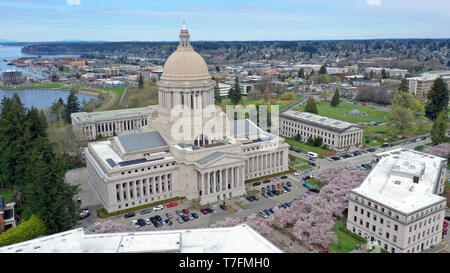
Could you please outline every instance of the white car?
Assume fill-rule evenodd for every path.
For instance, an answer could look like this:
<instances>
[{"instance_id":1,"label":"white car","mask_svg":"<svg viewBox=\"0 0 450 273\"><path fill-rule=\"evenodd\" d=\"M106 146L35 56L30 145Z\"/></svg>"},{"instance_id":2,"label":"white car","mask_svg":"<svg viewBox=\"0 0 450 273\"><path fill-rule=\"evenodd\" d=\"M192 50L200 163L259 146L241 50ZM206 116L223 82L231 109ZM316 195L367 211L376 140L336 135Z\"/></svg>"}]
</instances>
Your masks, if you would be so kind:
<instances>
[{"instance_id":1,"label":"white car","mask_svg":"<svg viewBox=\"0 0 450 273\"><path fill-rule=\"evenodd\" d=\"M132 220L132 225L137 226L139 226L138 222L136 221L138 220Z\"/></svg>"},{"instance_id":2,"label":"white car","mask_svg":"<svg viewBox=\"0 0 450 273\"><path fill-rule=\"evenodd\" d=\"M278 177L276 177L271 180L273 181L277 181L281 179Z\"/></svg>"},{"instance_id":3,"label":"white car","mask_svg":"<svg viewBox=\"0 0 450 273\"><path fill-rule=\"evenodd\" d=\"M155 207L152 209L155 211L157 211L161 210L165 207L163 205L159 205Z\"/></svg>"}]
</instances>

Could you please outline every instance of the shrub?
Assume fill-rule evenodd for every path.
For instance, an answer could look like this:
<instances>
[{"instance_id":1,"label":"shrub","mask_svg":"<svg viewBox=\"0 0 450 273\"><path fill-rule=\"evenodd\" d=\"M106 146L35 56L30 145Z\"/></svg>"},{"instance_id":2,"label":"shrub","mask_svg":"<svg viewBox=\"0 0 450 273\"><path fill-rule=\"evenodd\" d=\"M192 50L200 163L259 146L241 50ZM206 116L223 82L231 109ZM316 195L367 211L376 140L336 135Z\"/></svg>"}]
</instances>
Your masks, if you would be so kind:
<instances>
[{"instance_id":1,"label":"shrub","mask_svg":"<svg viewBox=\"0 0 450 273\"><path fill-rule=\"evenodd\" d=\"M47 235L47 228L44 222L38 216L32 215L28 220L24 221L16 227L11 228L5 232L0 235L0 247L25 241L33 239L43 235Z\"/></svg>"},{"instance_id":2,"label":"shrub","mask_svg":"<svg viewBox=\"0 0 450 273\"><path fill-rule=\"evenodd\" d=\"M128 209L117 211L109 213L105 208L100 208L102 209L97 210L97 213L100 218L105 218L113 216L115 216L137 210L147 208L149 207L158 205L182 199L184 199L184 197L175 197L163 200L162 200L152 203L139 206L130 208Z\"/></svg>"}]
</instances>

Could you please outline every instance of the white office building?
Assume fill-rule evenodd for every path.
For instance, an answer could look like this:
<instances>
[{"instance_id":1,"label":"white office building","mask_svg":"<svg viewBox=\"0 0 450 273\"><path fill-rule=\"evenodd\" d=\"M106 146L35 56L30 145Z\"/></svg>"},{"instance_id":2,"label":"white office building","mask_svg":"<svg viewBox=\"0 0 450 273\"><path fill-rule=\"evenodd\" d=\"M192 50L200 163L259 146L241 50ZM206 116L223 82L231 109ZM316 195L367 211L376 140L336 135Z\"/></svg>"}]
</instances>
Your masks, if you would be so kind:
<instances>
[{"instance_id":1,"label":"white office building","mask_svg":"<svg viewBox=\"0 0 450 273\"><path fill-rule=\"evenodd\" d=\"M324 144L333 149L337 149L348 148L354 146L358 146L362 143L363 133L363 127L360 125L323 116L306 112L293 110L289 110L280 114L280 135L291 138L300 135L302 142L306 142L309 138L322 137Z\"/></svg>"},{"instance_id":2,"label":"white office building","mask_svg":"<svg viewBox=\"0 0 450 273\"><path fill-rule=\"evenodd\" d=\"M444 191L444 182L446 181L447 159L409 149L399 148L377 154L378 163L358 188L351 190L349 200L347 228L351 231L367 239L370 244L377 245L393 253L413 253L420 252L442 241L443 223L446 207L446 198L438 195Z\"/></svg>"}]
</instances>

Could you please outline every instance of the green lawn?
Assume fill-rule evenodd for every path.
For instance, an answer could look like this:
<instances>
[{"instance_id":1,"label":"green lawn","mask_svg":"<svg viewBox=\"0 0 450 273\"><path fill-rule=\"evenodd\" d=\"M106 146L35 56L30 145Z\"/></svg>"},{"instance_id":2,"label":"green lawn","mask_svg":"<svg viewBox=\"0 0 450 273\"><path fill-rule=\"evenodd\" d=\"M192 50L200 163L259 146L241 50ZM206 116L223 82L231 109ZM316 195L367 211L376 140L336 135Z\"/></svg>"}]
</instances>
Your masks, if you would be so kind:
<instances>
[{"instance_id":1,"label":"green lawn","mask_svg":"<svg viewBox=\"0 0 450 273\"><path fill-rule=\"evenodd\" d=\"M0 190L0 195L4 197L5 203L9 202L9 200L11 196L13 193L13 191L11 190Z\"/></svg>"},{"instance_id":2,"label":"green lawn","mask_svg":"<svg viewBox=\"0 0 450 273\"><path fill-rule=\"evenodd\" d=\"M307 165L299 165L295 166L297 170L299 170L304 171L302 170L307 170L311 169L311 166Z\"/></svg>"},{"instance_id":3,"label":"green lawn","mask_svg":"<svg viewBox=\"0 0 450 273\"><path fill-rule=\"evenodd\" d=\"M314 178L311 178L307 180L307 183L319 189L323 189L321 188L326 185L325 183L318 180Z\"/></svg>"},{"instance_id":4,"label":"green lawn","mask_svg":"<svg viewBox=\"0 0 450 273\"><path fill-rule=\"evenodd\" d=\"M363 122L385 122L385 117L387 116L387 112L378 110L374 110L369 106L356 105L349 103L341 103L336 107L331 107L328 102L321 102L317 103L317 107L319 115L321 115L333 118L350 122L358 123ZM355 108L363 113L368 113L366 115L357 116L346 114ZM304 106L300 108L304 111Z\"/></svg>"},{"instance_id":5,"label":"green lawn","mask_svg":"<svg viewBox=\"0 0 450 273\"><path fill-rule=\"evenodd\" d=\"M327 150L305 144L306 143L299 142L289 138L285 138L285 141L290 145L301 150L303 152L301 153L306 153L309 151L317 153L322 155L326 155L328 152Z\"/></svg>"},{"instance_id":6,"label":"green lawn","mask_svg":"<svg viewBox=\"0 0 450 273\"><path fill-rule=\"evenodd\" d=\"M337 236L339 241L330 243L329 246L334 253L347 253L353 250L355 250L357 244L361 244L361 242L347 234L338 228L346 227L346 219L342 219L344 220L337 221L332 229L332 230Z\"/></svg>"}]
</instances>

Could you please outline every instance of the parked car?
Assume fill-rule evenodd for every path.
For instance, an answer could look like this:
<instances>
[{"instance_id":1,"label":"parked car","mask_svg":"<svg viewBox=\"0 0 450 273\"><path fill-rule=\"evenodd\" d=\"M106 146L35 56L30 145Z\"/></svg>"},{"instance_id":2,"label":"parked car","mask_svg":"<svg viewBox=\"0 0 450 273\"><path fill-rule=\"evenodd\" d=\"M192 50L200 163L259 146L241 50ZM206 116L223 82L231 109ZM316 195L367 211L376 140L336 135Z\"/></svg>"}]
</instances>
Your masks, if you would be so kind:
<instances>
[{"instance_id":1,"label":"parked car","mask_svg":"<svg viewBox=\"0 0 450 273\"><path fill-rule=\"evenodd\" d=\"M208 214L208 212L205 208L201 208L203 209L200 209L200 212L204 215Z\"/></svg>"},{"instance_id":2,"label":"parked car","mask_svg":"<svg viewBox=\"0 0 450 273\"><path fill-rule=\"evenodd\" d=\"M281 179L279 177L275 177L271 180L273 181L277 181Z\"/></svg>"},{"instance_id":3,"label":"parked car","mask_svg":"<svg viewBox=\"0 0 450 273\"><path fill-rule=\"evenodd\" d=\"M303 178L304 181L309 179L312 177L309 175L304 177Z\"/></svg>"},{"instance_id":4,"label":"parked car","mask_svg":"<svg viewBox=\"0 0 450 273\"><path fill-rule=\"evenodd\" d=\"M176 202L172 202L167 205L168 208L177 206L177 203Z\"/></svg>"},{"instance_id":5,"label":"parked car","mask_svg":"<svg viewBox=\"0 0 450 273\"><path fill-rule=\"evenodd\" d=\"M311 187L308 183L303 183L303 186L308 189L312 188Z\"/></svg>"},{"instance_id":6,"label":"parked car","mask_svg":"<svg viewBox=\"0 0 450 273\"><path fill-rule=\"evenodd\" d=\"M171 213L169 212L164 215L168 218L166 219L172 219L173 217Z\"/></svg>"},{"instance_id":7,"label":"parked car","mask_svg":"<svg viewBox=\"0 0 450 273\"><path fill-rule=\"evenodd\" d=\"M310 160L308 161L315 162L315 158L311 157L307 159Z\"/></svg>"},{"instance_id":8,"label":"parked car","mask_svg":"<svg viewBox=\"0 0 450 273\"><path fill-rule=\"evenodd\" d=\"M280 189L282 187L281 184L277 184L277 188Z\"/></svg>"},{"instance_id":9,"label":"parked car","mask_svg":"<svg viewBox=\"0 0 450 273\"><path fill-rule=\"evenodd\" d=\"M151 212L151 209L145 209L141 211L141 215L147 214Z\"/></svg>"},{"instance_id":10,"label":"parked car","mask_svg":"<svg viewBox=\"0 0 450 273\"><path fill-rule=\"evenodd\" d=\"M445 216L444 219L450 221L450 216Z\"/></svg>"},{"instance_id":11,"label":"parked car","mask_svg":"<svg viewBox=\"0 0 450 273\"><path fill-rule=\"evenodd\" d=\"M426 137L421 137L421 140L426 140L428 138Z\"/></svg>"},{"instance_id":12,"label":"parked car","mask_svg":"<svg viewBox=\"0 0 450 273\"><path fill-rule=\"evenodd\" d=\"M184 215L180 217L182 218L184 222L188 222L189 221L189 217L187 215Z\"/></svg>"},{"instance_id":13,"label":"parked car","mask_svg":"<svg viewBox=\"0 0 450 273\"><path fill-rule=\"evenodd\" d=\"M393 145L389 142L384 142L380 147L382 148L391 146Z\"/></svg>"},{"instance_id":14,"label":"parked car","mask_svg":"<svg viewBox=\"0 0 450 273\"><path fill-rule=\"evenodd\" d=\"M137 220L137 224L142 227L143 226L147 225L146 224L145 220L140 218L140 219Z\"/></svg>"},{"instance_id":15,"label":"parked car","mask_svg":"<svg viewBox=\"0 0 450 273\"><path fill-rule=\"evenodd\" d=\"M165 220L168 226L171 226L173 224L171 220L167 219L168 220Z\"/></svg>"},{"instance_id":16,"label":"parked car","mask_svg":"<svg viewBox=\"0 0 450 273\"><path fill-rule=\"evenodd\" d=\"M288 187L292 187L292 185L290 181L286 181L288 182L286 183Z\"/></svg>"},{"instance_id":17,"label":"parked car","mask_svg":"<svg viewBox=\"0 0 450 273\"><path fill-rule=\"evenodd\" d=\"M269 183L272 181L270 179L266 179L262 182L265 184Z\"/></svg>"},{"instance_id":18,"label":"parked car","mask_svg":"<svg viewBox=\"0 0 450 273\"><path fill-rule=\"evenodd\" d=\"M369 152L374 152L377 150L374 148L370 148L366 150Z\"/></svg>"},{"instance_id":19,"label":"parked car","mask_svg":"<svg viewBox=\"0 0 450 273\"><path fill-rule=\"evenodd\" d=\"M197 213L191 213L191 215L192 215L194 219L198 219L199 217Z\"/></svg>"},{"instance_id":20,"label":"parked car","mask_svg":"<svg viewBox=\"0 0 450 273\"><path fill-rule=\"evenodd\" d=\"M148 225L152 224L152 223L150 219L150 218L146 219L145 220L146 224Z\"/></svg>"},{"instance_id":21,"label":"parked car","mask_svg":"<svg viewBox=\"0 0 450 273\"><path fill-rule=\"evenodd\" d=\"M135 215L135 213L133 212L129 212L125 214L124 217L127 218L134 217Z\"/></svg>"},{"instance_id":22,"label":"parked car","mask_svg":"<svg viewBox=\"0 0 450 273\"><path fill-rule=\"evenodd\" d=\"M157 205L159 206L155 206L153 209L154 211L158 211L164 209L163 205Z\"/></svg>"},{"instance_id":23,"label":"parked car","mask_svg":"<svg viewBox=\"0 0 450 273\"><path fill-rule=\"evenodd\" d=\"M183 224L184 222L184 220L180 217L178 217L177 220L179 224Z\"/></svg>"},{"instance_id":24,"label":"parked car","mask_svg":"<svg viewBox=\"0 0 450 273\"><path fill-rule=\"evenodd\" d=\"M319 189L313 188L311 188L307 189L312 192L318 193L321 191Z\"/></svg>"},{"instance_id":25,"label":"parked car","mask_svg":"<svg viewBox=\"0 0 450 273\"><path fill-rule=\"evenodd\" d=\"M270 186L272 187L272 190L276 190L276 186L274 185Z\"/></svg>"},{"instance_id":26,"label":"parked car","mask_svg":"<svg viewBox=\"0 0 450 273\"><path fill-rule=\"evenodd\" d=\"M162 222L162 219L160 215L156 215L155 218L156 220L160 222L161 220Z\"/></svg>"},{"instance_id":27,"label":"parked car","mask_svg":"<svg viewBox=\"0 0 450 273\"><path fill-rule=\"evenodd\" d=\"M259 213L258 211L258 215L264 218L267 218L268 216L264 211L260 211Z\"/></svg>"},{"instance_id":28,"label":"parked car","mask_svg":"<svg viewBox=\"0 0 450 273\"><path fill-rule=\"evenodd\" d=\"M253 198L252 198L249 196L247 196L246 199L247 200L250 202L254 202Z\"/></svg>"},{"instance_id":29,"label":"parked car","mask_svg":"<svg viewBox=\"0 0 450 273\"><path fill-rule=\"evenodd\" d=\"M262 183L260 182L256 182L251 185L255 186L258 186Z\"/></svg>"},{"instance_id":30,"label":"parked car","mask_svg":"<svg viewBox=\"0 0 450 273\"><path fill-rule=\"evenodd\" d=\"M362 154L360 153L362 152L357 151L353 152L353 154L354 156L358 156Z\"/></svg>"},{"instance_id":31,"label":"parked car","mask_svg":"<svg viewBox=\"0 0 450 273\"><path fill-rule=\"evenodd\" d=\"M272 191L268 191L267 194L269 197L273 197L274 195Z\"/></svg>"},{"instance_id":32,"label":"parked car","mask_svg":"<svg viewBox=\"0 0 450 273\"><path fill-rule=\"evenodd\" d=\"M182 209L182 212L186 215L188 215L190 212L186 209Z\"/></svg>"},{"instance_id":33,"label":"parked car","mask_svg":"<svg viewBox=\"0 0 450 273\"><path fill-rule=\"evenodd\" d=\"M90 216L91 214L89 210L90 209L84 208L80 213L80 219L84 219Z\"/></svg>"},{"instance_id":34,"label":"parked car","mask_svg":"<svg viewBox=\"0 0 450 273\"><path fill-rule=\"evenodd\" d=\"M256 196L252 196L252 197L254 200L255 201L259 201L259 198Z\"/></svg>"},{"instance_id":35,"label":"parked car","mask_svg":"<svg viewBox=\"0 0 450 273\"><path fill-rule=\"evenodd\" d=\"M292 190L288 187L284 187L284 190L288 192L290 192Z\"/></svg>"},{"instance_id":36,"label":"parked car","mask_svg":"<svg viewBox=\"0 0 450 273\"><path fill-rule=\"evenodd\" d=\"M261 193L264 194L265 194L266 190L265 188L261 188Z\"/></svg>"},{"instance_id":37,"label":"parked car","mask_svg":"<svg viewBox=\"0 0 450 273\"><path fill-rule=\"evenodd\" d=\"M282 182L281 185L282 187L286 187L286 182Z\"/></svg>"},{"instance_id":38,"label":"parked car","mask_svg":"<svg viewBox=\"0 0 450 273\"><path fill-rule=\"evenodd\" d=\"M218 206L224 211L227 210L227 206L222 204L223 205Z\"/></svg>"},{"instance_id":39,"label":"parked car","mask_svg":"<svg viewBox=\"0 0 450 273\"><path fill-rule=\"evenodd\" d=\"M271 191L271 186L267 186L266 188L267 192Z\"/></svg>"},{"instance_id":40,"label":"parked car","mask_svg":"<svg viewBox=\"0 0 450 273\"><path fill-rule=\"evenodd\" d=\"M287 179L289 177L287 176L283 175L285 176L281 176L281 179Z\"/></svg>"},{"instance_id":41,"label":"parked car","mask_svg":"<svg viewBox=\"0 0 450 273\"><path fill-rule=\"evenodd\" d=\"M181 217L183 214L183 212L179 210L176 210L175 212L177 215Z\"/></svg>"}]
</instances>

